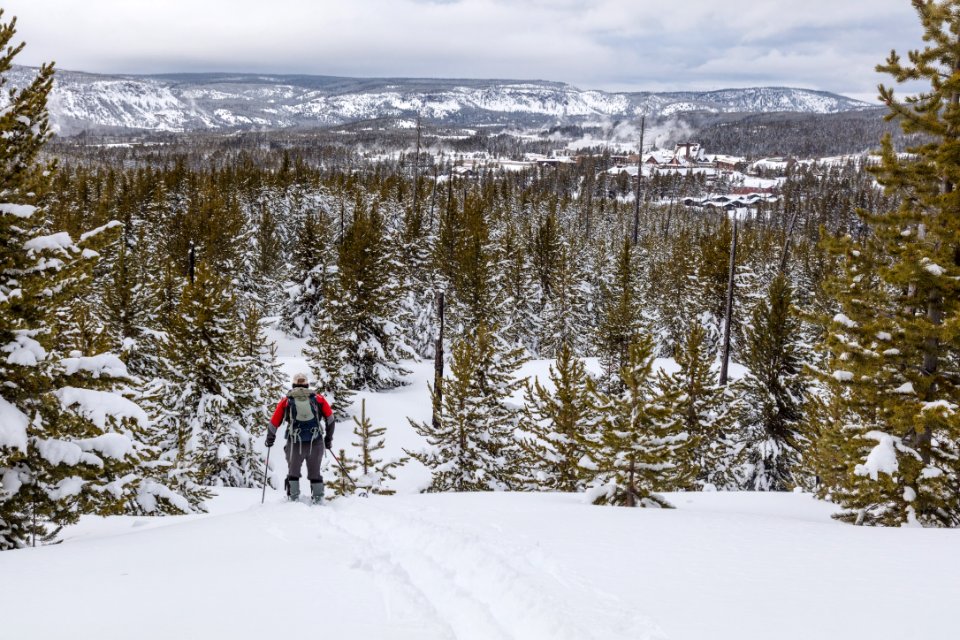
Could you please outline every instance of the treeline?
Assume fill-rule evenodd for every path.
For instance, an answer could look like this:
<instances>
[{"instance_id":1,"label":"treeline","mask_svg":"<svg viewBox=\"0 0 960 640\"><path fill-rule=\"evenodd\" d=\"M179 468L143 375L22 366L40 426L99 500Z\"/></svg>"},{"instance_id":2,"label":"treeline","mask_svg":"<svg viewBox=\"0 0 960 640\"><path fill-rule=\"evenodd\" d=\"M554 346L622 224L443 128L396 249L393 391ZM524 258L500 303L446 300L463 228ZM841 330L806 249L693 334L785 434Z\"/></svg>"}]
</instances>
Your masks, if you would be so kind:
<instances>
[{"instance_id":1,"label":"treeline","mask_svg":"<svg viewBox=\"0 0 960 640\"><path fill-rule=\"evenodd\" d=\"M729 214L682 207L677 203L708 188L699 177L659 177L634 184L604 174L604 160L517 172L483 170L470 178L432 168L423 156L398 154L366 159L340 146L225 149L223 145L67 153L59 169L37 161L50 134L44 110L53 70L46 67L1 116L4 171L0 209L0 374L0 478L0 548L49 538L82 513L173 513L198 509L209 485L252 486L262 468L259 429L282 386L267 328L307 338L309 367L342 420L355 413L353 393L405 385L409 359L439 357L430 422L413 424L430 445L408 453L432 470L431 490L585 490L599 503L669 506L661 492L676 489L812 490L843 507L837 517L862 524L956 526L960 520L960 442L956 324L960 265L955 216L956 173L947 153L956 136L937 109L916 112L889 99L910 133L934 139L905 160L885 141L880 166L791 167L777 202L752 209L734 223ZM364 414L355 427L363 474L382 488L395 462L376 459L377 431ZM551 385L516 380L519 366L530 357L555 359ZM736 374L721 382L715 367L728 331ZM939 4L917 9L936 30ZM958 107L935 92L929 104ZM596 373L588 376L585 358L596 358ZM519 409L510 397L522 392L526 400ZM8 48L0 74L17 52ZM888 70L905 73L893 57Z\"/></svg>"},{"instance_id":2,"label":"treeline","mask_svg":"<svg viewBox=\"0 0 960 640\"><path fill-rule=\"evenodd\" d=\"M597 177L592 167L509 174L484 173L473 180L421 178L414 184L409 165L380 163L354 173L316 166L280 152L278 162L261 167L251 159L223 169L192 169L174 153L161 168L124 169L82 164L62 166L54 176L43 207L50 226L76 236L117 220L116 241L103 248L87 292L65 303L64 314L76 326L58 336L57 351L90 355L118 353L136 384L125 387L165 440L160 449L180 466L166 470L189 487L211 484L251 485L260 461L256 433L281 385L263 334L263 318L276 317L284 331L307 338L314 378L346 419L353 391L404 385L403 359L435 356L438 294L445 293L450 378L437 401L437 424L416 426L436 445L430 452L411 452L429 466L443 467L432 489L530 488L554 473L548 467L525 477L532 467L523 453L544 445L513 436L521 417L505 403L517 366L526 357L558 358L571 366L582 357L599 357L603 375L577 392L576 459L595 456L596 475L582 474L576 486L544 480L545 486L584 488L613 472L626 502L649 500L655 490L704 486L782 489L802 483L794 431L771 425L782 419L782 407L772 405L750 417L773 392L789 399L802 375L800 358L776 365L784 349L800 348L812 339L794 331L789 302L812 306L831 260L816 244L820 226L843 230L852 224L854 207L890 205L852 165L817 175L801 171L783 185L784 199L742 222L738 231L736 314L732 357L754 371L775 367L763 385L750 375L732 391L722 393L708 364L716 360L723 326L732 228L728 216L587 194L581 186ZM678 449L702 471L671 484L651 473L644 482L619 475L621 450L603 439L603 411L632 412L648 395L661 405L658 421L687 416L666 439L690 441ZM443 443L452 434L478 439L489 451L452 476ZM657 383L650 359L675 356L698 393L680 391L681 377ZM793 237L787 282L776 278L791 219ZM642 198L660 199L663 189L685 190L658 179L642 186ZM797 430L803 405L796 397L789 423ZM526 418L521 433L535 434L543 419ZM772 288L781 292L777 309L764 306ZM686 401L700 406L694 414L678 407ZM763 342L776 332L783 344L771 346ZM471 444L454 455L484 450Z\"/></svg>"},{"instance_id":3,"label":"treeline","mask_svg":"<svg viewBox=\"0 0 960 640\"><path fill-rule=\"evenodd\" d=\"M879 147L879 140L885 135L891 135L896 148L901 151L920 142L924 137L915 134L905 135L896 124L885 121L886 110L881 107L863 110L833 114L804 114L786 113L718 116L703 118L692 117L690 125L695 131L693 138L710 151L751 158L774 157L817 158L844 155L857 155L875 152Z\"/></svg>"},{"instance_id":4,"label":"treeline","mask_svg":"<svg viewBox=\"0 0 960 640\"><path fill-rule=\"evenodd\" d=\"M449 370L434 396L435 420L415 426L432 444L410 454L435 471L431 490L593 488L599 500L628 504L663 504L659 491L705 487L778 490L815 484L816 471L803 461L806 372L811 345L824 330L816 315L828 308L821 289L836 260L819 245L820 231L861 233L856 207L879 212L893 205L856 166L797 170L783 183L781 201L756 210L738 225L732 357L748 371L732 385L719 386L715 370L724 324L732 225L728 215L652 203L704 190L703 181L664 176L642 182L639 208L627 184L611 194L595 164L513 173L483 172L471 180L419 172L404 158L349 170L312 163L285 150L203 169L172 150L158 150L156 160L138 168L70 161L53 174L40 204L46 228L78 237L107 226L113 239L101 247L84 290L57 307L58 330L45 337L47 350L86 359L116 353L125 369L112 389L142 408L149 434L129 434L132 443L150 443L126 477L141 478L124 502L110 501L110 509L151 512L195 509L209 484L252 486L263 457L258 432L282 386L264 329L268 317L287 333L307 338L313 377L345 420L355 391L388 389L405 383L404 360L436 356L439 294L446 299L444 347ZM24 514L40 514L55 526L32 523L25 530L47 536L84 509L107 510L82 496L98 487L89 480L77 494L50 499L50 490L76 471L58 462ZM556 358L556 392L537 385L527 389L526 410L518 413L506 399L523 384L513 377L524 358ZM654 357L673 357L680 368L670 375L655 372ZM599 358L600 377L586 376L582 358ZM364 474L387 473L380 460ZM144 499L144 486L167 499ZM787 270L779 272L789 233ZM809 311L808 321L798 321L793 309Z\"/></svg>"}]
</instances>

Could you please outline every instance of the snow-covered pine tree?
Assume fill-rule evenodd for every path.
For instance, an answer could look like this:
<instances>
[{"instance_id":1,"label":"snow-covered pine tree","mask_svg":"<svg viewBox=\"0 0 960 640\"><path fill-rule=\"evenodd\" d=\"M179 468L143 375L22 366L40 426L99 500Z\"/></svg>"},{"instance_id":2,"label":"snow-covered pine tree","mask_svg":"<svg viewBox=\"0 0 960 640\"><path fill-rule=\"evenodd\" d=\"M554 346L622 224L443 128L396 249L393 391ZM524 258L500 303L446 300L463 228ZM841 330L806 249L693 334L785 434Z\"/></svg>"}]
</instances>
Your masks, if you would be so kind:
<instances>
[{"instance_id":1,"label":"snow-covered pine tree","mask_svg":"<svg viewBox=\"0 0 960 640\"><path fill-rule=\"evenodd\" d=\"M122 352L132 370L137 369L129 359L137 360L140 355L137 344L143 335L149 318L149 293L146 289L146 271L144 267L147 260L136 255L138 248L142 249L143 245L134 236L132 218L124 223L122 236L116 247L117 254L111 272L106 275L103 294L102 314L107 338L113 348Z\"/></svg>"},{"instance_id":2,"label":"snow-covered pine tree","mask_svg":"<svg viewBox=\"0 0 960 640\"><path fill-rule=\"evenodd\" d=\"M679 369L670 375L662 370L658 373L659 394L668 399L668 418L677 424L670 430L690 434L690 452L693 467L697 470L695 480L700 488L708 485L723 489L736 489L736 479L733 474L739 453L734 434L734 410L732 400L718 384L717 374L711 369L715 359L707 340L708 330L699 324L693 324L685 340L678 345L675 357Z\"/></svg>"},{"instance_id":3,"label":"snow-covered pine tree","mask_svg":"<svg viewBox=\"0 0 960 640\"><path fill-rule=\"evenodd\" d=\"M594 504L610 504L633 507L671 507L670 502L655 492L676 490L691 486L695 473L690 454L693 438L670 416L669 399L660 396L655 387L653 345L648 335L640 334L628 348L628 359L619 374L620 390L612 394L606 394L592 385L593 401L601 419L602 443L596 454L601 479L606 482L592 490Z\"/></svg>"},{"instance_id":4,"label":"snow-covered pine tree","mask_svg":"<svg viewBox=\"0 0 960 640\"><path fill-rule=\"evenodd\" d=\"M698 280L694 239L691 232L686 229L682 229L669 238L669 251L665 252L658 266L658 271L651 279L653 283L649 298L656 309L656 322L653 328L658 353L667 356L674 355L689 332L692 325L697 324L701 313L705 307L703 292L705 288Z\"/></svg>"},{"instance_id":5,"label":"snow-covered pine tree","mask_svg":"<svg viewBox=\"0 0 960 640\"><path fill-rule=\"evenodd\" d=\"M405 452L432 470L432 481L427 491L470 491L511 489L517 482L519 452L515 437L516 411L505 404L510 395L522 385L522 380L515 380L514 375L523 359L520 350L505 350L493 332L481 324L475 335L462 338L454 342L449 376L443 379L442 410L438 426L410 421L413 428L429 442L426 450Z\"/></svg>"},{"instance_id":6,"label":"snow-covered pine tree","mask_svg":"<svg viewBox=\"0 0 960 640\"><path fill-rule=\"evenodd\" d=\"M335 319L342 313L340 300L330 296L325 304L323 309L313 322L305 353L313 375L317 392L322 394L328 401L338 421L348 420L349 414L348 409L356 392L353 383L350 365L351 360L350 351L352 345L348 335L343 332Z\"/></svg>"},{"instance_id":7,"label":"snow-covered pine tree","mask_svg":"<svg viewBox=\"0 0 960 640\"><path fill-rule=\"evenodd\" d=\"M50 135L46 105L53 79L53 66L43 64L30 84L9 93L9 102L0 114L0 350L5 355L0 361L0 475L0 550L52 539L62 525L72 522L82 513L116 513L133 509L128 505L147 491L138 468L141 455L149 455L140 432L149 423L142 409L120 395L115 389L128 375L125 365L113 354L66 353L65 340L75 337L58 331L57 317L68 301L88 295L92 271L106 238L104 233L117 225L111 223L80 235L75 242L67 232L53 232L41 208L54 167L37 162L39 152ZM17 21L3 22L0 10L0 86L6 85L6 74L23 45L11 46Z\"/></svg>"},{"instance_id":8,"label":"snow-covered pine tree","mask_svg":"<svg viewBox=\"0 0 960 640\"><path fill-rule=\"evenodd\" d=\"M389 495L395 492L384 485L389 481L395 479L394 470L404 465L409 458L403 457L398 460L386 461L378 456L385 446L385 437L386 429L382 427L374 427L369 417L366 413L366 399L361 401L361 410L359 418L355 415L353 419L355 424L353 432L357 439L352 444L359 452L359 459L356 466L360 477L355 479L358 486L372 493L384 495Z\"/></svg>"},{"instance_id":9,"label":"snow-covered pine tree","mask_svg":"<svg viewBox=\"0 0 960 640\"><path fill-rule=\"evenodd\" d=\"M336 254L331 235L331 222L322 207L304 213L297 222L292 237L287 239L292 245L290 252L290 281L286 288L286 299L281 310L281 327L287 332L299 337L309 336L311 326L318 315L328 313L324 306L325 295L334 290L331 284L334 278Z\"/></svg>"},{"instance_id":10,"label":"snow-covered pine tree","mask_svg":"<svg viewBox=\"0 0 960 640\"><path fill-rule=\"evenodd\" d=\"M244 234L249 239L244 252L244 277L242 283L250 298L258 303L267 314L272 315L281 306L273 293L284 280L287 263L283 250L284 245L279 217L282 211L282 205L270 199L261 199L251 205L245 215L246 228Z\"/></svg>"},{"instance_id":11,"label":"snow-covered pine tree","mask_svg":"<svg viewBox=\"0 0 960 640\"><path fill-rule=\"evenodd\" d=\"M167 443L167 455L182 464L194 467L202 483L228 486L251 487L259 484L262 471L261 457L253 445L253 426L247 422L252 406L259 408L248 394L252 391L243 378L244 361L239 329L240 319L236 301L229 291L229 281L203 264L197 266L195 280L184 287L181 300L166 337L164 357L167 369L159 391L164 412L161 420L175 439Z\"/></svg>"},{"instance_id":12,"label":"snow-covered pine tree","mask_svg":"<svg viewBox=\"0 0 960 640\"><path fill-rule=\"evenodd\" d=\"M832 253L843 258L844 270L833 284L839 308L819 349L830 357L819 381L828 389L816 415L821 427L818 434L827 445L817 447L814 467L823 482L818 492L843 506L838 518L859 524L895 526L914 521L926 526L960 526L960 370L958 320L960 316L960 189L960 75L957 71L960 46L960 8L955 0L913 1L924 31L924 48L910 52L906 61L895 52L877 69L900 82L929 82L929 87L902 100L884 85L879 95L905 133L918 136L907 157L897 153L889 135L883 139L880 165L870 169L887 194L900 196L900 209L874 215L857 213L868 232L858 239L842 238L834 244Z\"/></svg>"},{"instance_id":13,"label":"snow-covered pine tree","mask_svg":"<svg viewBox=\"0 0 960 640\"><path fill-rule=\"evenodd\" d=\"M397 258L400 268L401 285L400 289L402 293L398 310L398 318L408 344L421 358L434 357L437 329L436 306L438 292L445 289L438 279L432 262L436 239L422 208L406 210L398 237Z\"/></svg>"},{"instance_id":14,"label":"snow-covered pine tree","mask_svg":"<svg viewBox=\"0 0 960 640\"><path fill-rule=\"evenodd\" d=\"M380 215L375 208L362 207L357 209L338 249L338 266L336 288L329 293L325 307L313 324L313 334L308 343L307 357L318 383L318 391L330 396L339 418L344 418L351 390L384 390L404 384L403 377L408 373L399 363L402 357L415 355L404 341L400 328L393 320L397 311L400 293L396 265L388 246L389 241Z\"/></svg>"},{"instance_id":15,"label":"snow-covered pine tree","mask_svg":"<svg viewBox=\"0 0 960 640\"><path fill-rule=\"evenodd\" d=\"M595 337L596 349L599 355L602 369L602 377L600 383L606 393L617 393L622 387L622 382L619 378L619 374L628 364L631 345L638 340L641 330L640 300L633 249L629 239L625 239L617 255L612 274L608 281L603 283L600 290L599 326Z\"/></svg>"},{"instance_id":16,"label":"snow-covered pine tree","mask_svg":"<svg viewBox=\"0 0 960 640\"><path fill-rule=\"evenodd\" d=\"M805 395L805 384L802 372L803 353L800 339L800 322L792 309L792 288L784 274L778 274L769 287L767 300L761 300L755 307L745 334L741 360L748 373L736 383L739 429L736 437L744 457L740 484L747 489L765 491L784 491L801 484L800 453L803 444L800 423Z\"/></svg>"},{"instance_id":17,"label":"snow-covered pine tree","mask_svg":"<svg viewBox=\"0 0 960 640\"><path fill-rule=\"evenodd\" d=\"M591 329L587 316L590 311L589 305L590 293L581 257L571 244L564 242L558 250L551 270L552 282L549 294L545 295L545 300L540 317L540 355L544 357L557 358L564 344L569 345L576 354L587 354L589 350Z\"/></svg>"},{"instance_id":18,"label":"snow-covered pine tree","mask_svg":"<svg viewBox=\"0 0 960 640\"><path fill-rule=\"evenodd\" d=\"M857 242L848 236L827 243L835 253L846 248L843 272L833 283L844 310L825 320L829 331L815 348L822 354L823 366L814 373L816 381L804 422L804 435L811 443L804 453L804 463L817 480L813 488L819 496L844 507L836 518L856 524L897 526L911 519L916 488L904 485L908 473L916 476L915 483L937 479L921 477L916 467L921 463L899 437L891 434L891 426L900 420L901 407L913 403L912 384L904 374L905 366L900 357L903 334L893 314L875 312L880 309L887 309L895 295L879 275L880 262L889 263L876 236Z\"/></svg>"},{"instance_id":19,"label":"snow-covered pine tree","mask_svg":"<svg viewBox=\"0 0 960 640\"><path fill-rule=\"evenodd\" d=\"M286 380L276 356L277 345L266 337L263 326L264 320L255 304L248 304L242 311L242 324L240 328L240 375L239 386L244 412L243 422L253 439L254 449L262 453L260 443L267 424L271 417L276 402L283 395Z\"/></svg>"},{"instance_id":20,"label":"snow-covered pine tree","mask_svg":"<svg viewBox=\"0 0 960 640\"><path fill-rule=\"evenodd\" d=\"M552 390L535 380L526 384L524 406L519 427L524 436L520 441L523 457L524 484L539 490L575 492L584 490L596 475L597 465L593 458L599 439L596 419L588 388L589 378L582 360L577 357L569 344L563 344L560 349L555 365L550 365L549 374Z\"/></svg>"},{"instance_id":21,"label":"snow-covered pine tree","mask_svg":"<svg viewBox=\"0 0 960 640\"><path fill-rule=\"evenodd\" d=\"M499 269L503 274L502 280L504 297L503 304L503 337L511 347L521 347L533 354L538 354L539 322L537 316L542 296L538 282L534 279L528 251L521 230L511 223L504 232L498 243L499 255Z\"/></svg>"},{"instance_id":22,"label":"snow-covered pine tree","mask_svg":"<svg viewBox=\"0 0 960 640\"><path fill-rule=\"evenodd\" d=\"M708 337L712 348L718 348L723 331L723 325L726 307L729 272L729 259L732 235L732 225L728 216L723 215L716 229L711 229L700 238L694 255L697 260L696 269L696 278L699 285L703 308L708 316ZM744 250L737 252L738 264L743 261Z\"/></svg>"}]
</instances>

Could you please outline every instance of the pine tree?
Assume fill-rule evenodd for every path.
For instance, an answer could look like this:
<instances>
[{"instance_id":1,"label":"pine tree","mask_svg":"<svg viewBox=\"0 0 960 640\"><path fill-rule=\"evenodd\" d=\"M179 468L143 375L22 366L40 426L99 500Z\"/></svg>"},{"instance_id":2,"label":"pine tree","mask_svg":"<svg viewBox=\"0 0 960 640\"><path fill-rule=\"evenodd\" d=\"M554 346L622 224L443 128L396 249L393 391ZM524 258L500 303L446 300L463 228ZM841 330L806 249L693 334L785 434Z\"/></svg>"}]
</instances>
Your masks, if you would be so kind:
<instances>
[{"instance_id":1,"label":"pine tree","mask_svg":"<svg viewBox=\"0 0 960 640\"><path fill-rule=\"evenodd\" d=\"M556 358L565 344L570 345L575 353L586 354L589 350L591 329L588 321L590 292L587 285L587 280L579 253L571 244L563 243L553 261L551 284L541 312L540 353L542 357Z\"/></svg>"},{"instance_id":2,"label":"pine tree","mask_svg":"<svg viewBox=\"0 0 960 640\"><path fill-rule=\"evenodd\" d=\"M695 480L700 487L711 485L718 488L733 489L736 485L733 473L739 453L734 437L734 408L723 388L717 384L717 375L711 368L715 360L707 344L707 330L699 324L694 324L683 342L679 344L675 357L679 369L674 373L659 372L658 386L661 395L669 399L669 417L675 424L671 431L688 433L690 437L692 464L697 471Z\"/></svg>"},{"instance_id":3,"label":"pine tree","mask_svg":"<svg viewBox=\"0 0 960 640\"><path fill-rule=\"evenodd\" d=\"M514 433L516 421L515 413L504 401L522 385L512 377L522 360L517 350L504 352L496 343L496 335L481 325L475 336L458 340L453 344L450 374L443 381L442 411L438 425L410 421L413 428L428 440L429 448L423 451L406 451L410 455L432 470L432 481L427 491L474 491L511 489L516 483L519 453Z\"/></svg>"},{"instance_id":4,"label":"pine tree","mask_svg":"<svg viewBox=\"0 0 960 640\"><path fill-rule=\"evenodd\" d=\"M242 346L238 329L240 319L236 301L228 292L228 281L202 264L197 268L195 281L187 284L165 343L166 380L161 401L165 413L164 420L177 440L168 444L170 453L194 467L203 483L227 486L250 487L259 484L262 470L260 456L253 446L254 437L247 421L251 404L242 378L244 361L240 350Z\"/></svg>"},{"instance_id":5,"label":"pine tree","mask_svg":"<svg viewBox=\"0 0 960 640\"><path fill-rule=\"evenodd\" d=\"M257 431L258 427L266 425L272 415L274 404L284 391L285 377L277 360L277 348L274 342L268 341L263 328L264 320L256 306L248 303L242 314L242 323L239 334L240 346L240 371L237 394L234 400L243 406L243 422L253 439L254 448L265 455L260 449L261 439Z\"/></svg>"},{"instance_id":6,"label":"pine tree","mask_svg":"<svg viewBox=\"0 0 960 640\"><path fill-rule=\"evenodd\" d=\"M354 473L357 469L357 463L348 457L346 450L341 448L337 457L340 462L334 461L333 466L333 481L324 485L331 488L333 492L333 497L344 497L352 495L356 489L354 485Z\"/></svg>"},{"instance_id":7,"label":"pine tree","mask_svg":"<svg viewBox=\"0 0 960 640\"><path fill-rule=\"evenodd\" d=\"M658 346L657 352L666 355L673 355L688 334L692 325L698 323L705 308L704 299L704 287L698 280L694 243L691 233L685 229L670 238L671 246L656 274L651 280L655 283L653 287L654 295L650 296L652 302L656 309L655 340Z\"/></svg>"},{"instance_id":8,"label":"pine tree","mask_svg":"<svg viewBox=\"0 0 960 640\"><path fill-rule=\"evenodd\" d=\"M388 249L386 233L382 218L375 209L360 208L355 212L354 219L348 228L338 251L338 267L336 288L329 293L324 311L315 321L307 355L319 384L319 391L331 394L338 417L344 417L351 391L360 389L383 390L402 385L408 372L399 363L402 356L414 356L413 352L403 341L402 332L392 320L397 311L400 293L396 265Z\"/></svg>"},{"instance_id":9,"label":"pine tree","mask_svg":"<svg viewBox=\"0 0 960 640\"><path fill-rule=\"evenodd\" d=\"M637 275L632 246L628 240L624 240L623 245L618 254L611 279L601 287L599 312L601 316L596 337L596 345L603 371L601 382L605 392L616 393L622 386L622 382L619 378L619 372L624 369L629 359L630 348L640 334L642 324L639 309L640 305Z\"/></svg>"},{"instance_id":10,"label":"pine tree","mask_svg":"<svg viewBox=\"0 0 960 640\"><path fill-rule=\"evenodd\" d=\"M280 306L275 303L275 296L271 294L283 280L287 262L283 253L283 242L280 236L281 230L278 218L278 206L271 202L262 202L247 215L245 235L250 238L249 245L244 252L247 264L244 270L249 281L246 285L252 297L269 313Z\"/></svg>"},{"instance_id":11,"label":"pine tree","mask_svg":"<svg viewBox=\"0 0 960 640\"><path fill-rule=\"evenodd\" d=\"M398 312L399 323L403 328L406 341L420 357L428 358L434 356L436 337L436 306L437 294L445 288L438 280L438 274L433 267L432 258L435 251L436 239L420 207L406 211L399 237L398 257L402 282L400 287L401 295Z\"/></svg>"},{"instance_id":12,"label":"pine tree","mask_svg":"<svg viewBox=\"0 0 960 640\"><path fill-rule=\"evenodd\" d=\"M149 421L142 409L121 395L119 385L130 378L125 366L114 354L77 351L77 347L95 349L93 337L102 330L87 306L81 321L60 322L70 304L88 296L96 262L118 223L109 223L80 234L76 241L66 231L54 232L42 208L55 166L38 163L38 155L50 134L46 104L53 80L53 66L44 64L26 87L9 92L9 102L0 115L0 321L0 423L0 549L16 548L32 542L52 540L62 526L73 522L83 513L113 514L135 510L138 499L146 499L152 488L143 476L141 464L152 455L144 440ZM24 47L9 44L15 33L15 19L0 25L0 86L5 85L14 58Z\"/></svg>"},{"instance_id":13,"label":"pine tree","mask_svg":"<svg viewBox=\"0 0 960 640\"><path fill-rule=\"evenodd\" d=\"M356 392L350 366L351 356L351 342L348 335L342 331L335 318L341 314L340 307L342 303L331 296L327 302L325 311L317 317L313 324L305 355L310 365L317 389L329 402L337 420L342 421L348 419L349 415L348 409Z\"/></svg>"},{"instance_id":14,"label":"pine tree","mask_svg":"<svg viewBox=\"0 0 960 640\"><path fill-rule=\"evenodd\" d=\"M681 430L676 422L670 419L669 400L657 394L653 369L652 341L642 333L628 349L628 358L619 375L622 390L612 395L593 388L594 402L601 419L602 439L597 455L601 477L607 482L595 490L595 504L610 504L633 507L671 507L671 503L655 492L677 490L689 486L695 473L689 452L692 441L691 434Z\"/></svg>"},{"instance_id":15,"label":"pine tree","mask_svg":"<svg viewBox=\"0 0 960 640\"><path fill-rule=\"evenodd\" d=\"M745 456L741 482L744 487L754 490L785 491L801 484L800 453L803 444L800 425L805 392L802 370L803 354L799 343L800 323L792 309L792 288L784 274L774 278L768 291L768 300L761 300L754 309L749 326L745 331L745 341L741 358L748 373L737 382L737 393L740 403L738 440Z\"/></svg>"},{"instance_id":16,"label":"pine tree","mask_svg":"<svg viewBox=\"0 0 960 640\"><path fill-rule=\"evenodd\" d=\"M913 2L923 28L926 45L903 60L895 51L877 71L890 74L897 82L929 81L929 88L901 101L890 88L881 86L879 95L906 134L919 134L919 142L909 149L909 158L896 154L891 136L883 139L880 165L870 169L888 196L897 196L900 208L875 214L860 210L854 232L827 243L832 255L842 259L842 272L829 283L840 312L823 320L827 331L818 349L826 363L818 373L819 387L808 428L816 438L810 465L821 481L817 492L844 507L836 517L855 524L895 526L913 521L928 526L960 526L960 402L957 381L958 344L957 320L960 315L960 230L956 215L960 194L955 188L960 180L960 76L956 73L960 38L960 12L955 1Z\"/></svg>"},{"instance_id":17,"label":"pine tree","mask_svg":"<svg viewBox=\"0 0 960 640\"><path fill-rule=\"evenodd\" d=\"M287 299L281 311L282 317L281 328L298 337L308 336L315 317L328 311L324 308L325 296L333 291L331 284L336 256L330 237L330 221L322 210L305 212L292 232L293 244L290 257L290 275L291 281L286 290Z\"/></svg>"},{"instance_id":18,"label":"pine tree","mask_svg":"<svg viewBox=\"0 0 960 640\"><path fill-rule=\"evenodd\" d=\"M534 279L528 252L522 241L520 231L510 224L499 243L501 255L498 264L504 275L503 279L504 293L503 307L506 311L503 315L503 336L509 345L516 347L522 347L534 354L539 352L537 308L542 295Z\"/></svg>"},{"instance_id":19,"label":"pine tree","mask_svg":"<svg viewBox=\"0 0 960 640\"><path fill-rule=\"evenodd\" d=\"M699 239L697 250L693 253L697 261L696 276L702 298L702 304L710 319L710 337L712 341L719 342L719 338L722 334L722 328L726 307L729 272L729 261L732 233L732 225L728 216L724 215L717 229L711 229ZM738 252L738 263L742 262L743 250Z\"/></svg>"},{"instance_id":20,"label":"pine tree","mask_svg":"<svg viewBox=\"0 0 960 640\"><path fill-rule=\"evenodd\" d=\"M393 472L407 461L407 457L398 460L386 461L378 457L378 453L385 447L385 437L386 429L382 427L374 427L366 412L366 402L364 398L361 402L361 412L359 418L354 416L353 420L355 424L353 432L358 439L351 444L361 453L356 466L361 475L356 481L358 486L372 493L384 495L389 495L395 492L385 486L385 483L396 478Z\"/></svg>"},{"instance_id":21,"label":"pine tree","mask_svg":"<svg viewBox=\"0 0 960 640\"><path fill-rule=\"evenodd\" d=\"M520 443L523 453L523 467L528 478L527 483L535 489L572 492L584 490L594 477L597 467L593 458L597 442L596 421L588 388L588 377L583 361L576 357L572 348L566 344L561 347L555 366L550 366L549 375L553 390L548 389L537 380L526 383L524 407L519 429L527 436Z\"/></svg>"}]
</instances>

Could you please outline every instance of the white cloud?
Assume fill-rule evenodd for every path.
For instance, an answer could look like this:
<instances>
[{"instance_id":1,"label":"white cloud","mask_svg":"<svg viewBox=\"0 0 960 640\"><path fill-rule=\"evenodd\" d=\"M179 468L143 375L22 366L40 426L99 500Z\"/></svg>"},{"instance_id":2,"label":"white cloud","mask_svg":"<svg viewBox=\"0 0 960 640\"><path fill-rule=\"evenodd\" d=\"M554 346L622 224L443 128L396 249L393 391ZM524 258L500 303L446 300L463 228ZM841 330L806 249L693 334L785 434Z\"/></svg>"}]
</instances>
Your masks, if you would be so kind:
<instances>
[{"instance_id":1,"label":"white cloud","mask_svg":"<svg viewBox=\"0 0 960 640\"><path fill-rule=\"evenodd\" d=\"M17 62L33 64L54 58L61 68L106 72L240 71L337 75L530 78L568 81L584 88L675 89L772 84L811 87L862 94L871 92L877 81L873 68L893 46L901 50L920 45L920 28L906 0L725 0L685 0L681 2L598 0L4 0L7 15L18 15L20 34L29 44Z\"/></svg>"}]
</instances>

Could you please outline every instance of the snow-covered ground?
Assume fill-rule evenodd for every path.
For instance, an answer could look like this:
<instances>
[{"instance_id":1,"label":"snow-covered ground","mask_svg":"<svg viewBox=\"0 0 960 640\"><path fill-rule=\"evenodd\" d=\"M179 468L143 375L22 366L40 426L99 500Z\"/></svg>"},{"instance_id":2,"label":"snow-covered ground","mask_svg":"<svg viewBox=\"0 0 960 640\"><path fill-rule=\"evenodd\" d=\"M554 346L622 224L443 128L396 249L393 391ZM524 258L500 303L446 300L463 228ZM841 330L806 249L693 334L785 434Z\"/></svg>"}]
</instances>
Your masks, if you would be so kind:
<instances>
[{"instance_id":1,"label":"snow-covered ground","mask_svg":"<svg viewBox=\"0 0 960 640\"><path fill-rule=\"evenodd\" d=\"M272 490L262 507L258 490L221 490L208 515L161 518L87 518L67 532L62 545L0 553L0 631L10 640L223 638L253 640L276 637L390 639L642 640L650 637L683 640L821 640L863 638L896 640L956 637L960 596L960 532L947 530L857 528L830 520L831 507L802 494L714 493L671 495L677 510L633 510L585 505L579 496L558 494L444 494L340 499L322 507L286 503Z\"/></svg>"},{"instance_id":2,"label":"snow-covered ground","mask_svg":"<svg viewBox=\"0 0 960 640\"><path fill-rule=\"evenodd\" d=\"M668 494L677 510L629 509L591 506L576 494L418 494L430 478L426 469L413 461L398 472L397 496L337 499L322 507L286 503L278 491L268 490L265 506L257 489L218 489L207 514L177 517L87 517L65 531L60 545L0 553L0 640L228 638L234 640L291 637L354 638L360 640L636 640L670 638L681 640L822 640L860 638L900 640L956 637L960 596L960 530L861 529L830 520L832 506L802 494L718 493ZM386 426L388 458L425 445L407 419L429 420L431 363L410 363L410 385L387 393L360 394L375 425ZM306 371L302 342L274 335L285 372ZM546 381L550 361L530 361L520 373ZM349 447L351 426L343 423L336 435L336 448ZM272 471L278 487L286 469L278 459ZM662 359L656 365L674 371L676 363Z\"/></svg>"}]
</instances>

